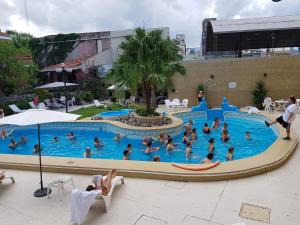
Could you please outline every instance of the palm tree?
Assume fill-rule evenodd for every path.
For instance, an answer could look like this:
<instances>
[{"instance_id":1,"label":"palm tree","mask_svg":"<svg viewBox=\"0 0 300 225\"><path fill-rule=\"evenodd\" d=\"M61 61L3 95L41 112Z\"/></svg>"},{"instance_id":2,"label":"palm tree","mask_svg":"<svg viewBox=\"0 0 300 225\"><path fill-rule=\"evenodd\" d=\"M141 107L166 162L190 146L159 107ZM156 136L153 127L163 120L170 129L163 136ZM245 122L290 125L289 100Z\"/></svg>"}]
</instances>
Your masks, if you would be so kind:
<instances>
[{"instance_id":1,"label":"palm tree","mask_svg":"<svg viewBox=\"0 0 300 225\"><path fill-rule=\"evenodd\" d=\"M112 69L109 75L110 79L122 85L124 84L129 87L132 91L137 90L138 87L142 87L143 95L146 101L147 110L150 111L151 107L151 91L153 92L155 87L162 87L170 84L171 77L176 74L185 75L185 68L179 61L183 59L178 53L179 51L178 42L171 40L169 37L164 39L161 30L155 30L148 32L141 28L137 28L134 35L128 36L125 39L120 45L120 49L122 53L114 64Z\"/></svg>"}]
</instances>

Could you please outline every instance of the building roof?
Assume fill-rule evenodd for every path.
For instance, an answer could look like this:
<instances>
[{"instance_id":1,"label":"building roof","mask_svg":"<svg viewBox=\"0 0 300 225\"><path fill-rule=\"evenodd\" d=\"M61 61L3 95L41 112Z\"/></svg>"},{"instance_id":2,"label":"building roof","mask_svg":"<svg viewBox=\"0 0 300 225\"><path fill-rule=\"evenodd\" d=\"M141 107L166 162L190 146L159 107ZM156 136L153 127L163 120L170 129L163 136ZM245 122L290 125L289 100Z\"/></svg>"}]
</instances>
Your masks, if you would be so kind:
<instances>
[{"instance_id":1,"label":"building roof","mask_svg":"<svg viewBox=\"0 0 300 225\"><path fill-rule=\"evenodd\" d=\"M222 20L211 20L210 22L212 26L214 34L215 33L227 33L236 32L259 31L277 30L292 29L299 29L300 27L300 15L294 15L292 16L288 16L268 17L256 18L244 19Z\"/></svg>"},{"instance_id":2,"label":"building roof","mask_svg":"<svg viewBox=\"0 0 300 225\"><path fill-rule=\"evenodd\" d=\"M1 32L0 30L0 40L12 40L9 34L7 33Z\"/></svg>"},{"instance_id":3,"label":"building roof","mask_svg":"<svg viewBox=\"0 0 300 225\"><path fill-rule=\"evenodd\" d=\"M66 62L64 62L65 65L65 69L75 70L76 69L80 69L81 67L82 61L85 59L75 59L77 60L73 60ZM61 64L62 63L58 64L51 65L42 69L42 72L45 72L56 71L62 68Z\"/></svg>"}]
</instances>

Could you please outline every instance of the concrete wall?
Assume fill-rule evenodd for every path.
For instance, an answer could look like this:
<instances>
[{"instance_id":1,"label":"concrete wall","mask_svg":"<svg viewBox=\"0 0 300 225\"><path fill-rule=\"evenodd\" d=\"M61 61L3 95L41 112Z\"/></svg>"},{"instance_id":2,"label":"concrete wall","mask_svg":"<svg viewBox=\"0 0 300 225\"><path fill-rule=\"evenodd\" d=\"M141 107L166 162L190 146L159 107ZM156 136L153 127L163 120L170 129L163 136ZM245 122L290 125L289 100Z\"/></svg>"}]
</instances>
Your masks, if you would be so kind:
<instances>
[{"instance_id":1,"label":"concrete wall","mask_svg":"<svg viewBox=\"0 0 300 225\"><path fill-rule=\"evenodd\" d=\"M220 59L185 61L184 62L187 72L185 77L178 76L174 77L173 81L175 92L169 91L169 99L178 98L182 99L187 98L189 99L189 105L196 105L197 101L196 94L196 86L208 80L212 74L214 77L212 81L207 82L207 96L208 104L212 107L219 106L221 103L224 95L228 98L230 103L240 106L253 105L252 98L252 92L255 87L256 81L263 80L268 90L268 95L273 99L286 99L292 94L296 96L296 98L300 98L300 56L273 56L275 57L252 58L242 58ZM237 86L233 89L229 89L228 84L230 82L236 82ZM264 74L268 74L265 78Z\"/></svg>"}]
</instances>

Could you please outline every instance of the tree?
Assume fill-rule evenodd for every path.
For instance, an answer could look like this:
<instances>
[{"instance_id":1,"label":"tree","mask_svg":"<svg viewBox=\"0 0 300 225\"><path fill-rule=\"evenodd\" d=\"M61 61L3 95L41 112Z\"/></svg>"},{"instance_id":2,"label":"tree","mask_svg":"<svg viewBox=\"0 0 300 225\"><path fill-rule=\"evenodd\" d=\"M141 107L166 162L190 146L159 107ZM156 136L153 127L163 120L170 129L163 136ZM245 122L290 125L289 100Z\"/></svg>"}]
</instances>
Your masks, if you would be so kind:
<instances>
[{"instance_id":1,"label":"tree","mask_svg":"<svg viewBox=\"0 0 300 225\"><path fill-rule=\"evenodd\" d=\"M34 76L37 71L37 67L31 62L19 60L18 57L22 55L30 55L30 50L23 48L17 48L13 42L7 41L0 41L0 95L20 94L29 89L35 80L35 76Z\"/></svg>"},{"instance_id":2,"label":"tree","mask_svg":"<svg viewBox=\"0 0 300 225\"><path fill-rule=\"evenodd\" d=\"M29 44L30 40L34 37L32 35L28 33L20 32L10 30L6 32L11 35L10 36L13 42L15 47L18 49L29 49Z\"/></svg>"},{"instance_id":3,"label":"tree","mask_svg":"<svg viewBox=\"0 0 300 225\"><path fill-rule=\"evenodd\" d=\"M252 92L253 100L254 104L258 109L262 109L263 107L263 102L267 95L268 91L265 87L264 82L261 80L260 80L256 82L256 86L254 90Z\"/></svg>"},{"instance_id":4,"label":"tree","mask_svg":"<svg viewBox=\"0 0 300 225\"><path fill-rule=\"evenodd\" d=\"M118 59L114 64L109 76L112 80L122 85L124 84L132 90L136 90L140 86L142 87L143 95L146 101L147 111L151 111L151 91L153 92L155 87L164 87L171 83L171 78L176 74L185 75L185 67L178 61L182 60L182 56L178 54L179 50L178 42L169 38L170 37L163 39L161 30L155 30L148 32L141 28L137 28L134 35L128 36L125 39L120 45L120 49L122 52Z\"/></svg>"}]
</instances>

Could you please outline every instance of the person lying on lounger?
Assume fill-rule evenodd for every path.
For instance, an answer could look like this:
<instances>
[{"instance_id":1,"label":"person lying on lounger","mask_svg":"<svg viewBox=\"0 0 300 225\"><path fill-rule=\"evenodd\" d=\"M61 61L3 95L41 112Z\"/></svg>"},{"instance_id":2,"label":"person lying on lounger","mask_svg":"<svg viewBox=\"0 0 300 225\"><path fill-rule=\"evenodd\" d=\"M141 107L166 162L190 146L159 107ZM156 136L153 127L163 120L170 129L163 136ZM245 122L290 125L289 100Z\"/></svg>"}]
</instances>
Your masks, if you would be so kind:
<instances>
[{"instance_id":1,"label":"person lying on lounger","mask_svg":"<svg viewBox=\"0 0 300 225\"><path fill-rule=\"evenodd\" d=\"M112 186L112 180L115 176L116 178L116 169L113 169L105 176L101 179L100 179L98 183L96 183L94 187L93 185L88 185L86 189L86 191L99 190L99 192L100 194L105 196L108 195L109 192Z\"/></svg>"}]
</instances>

